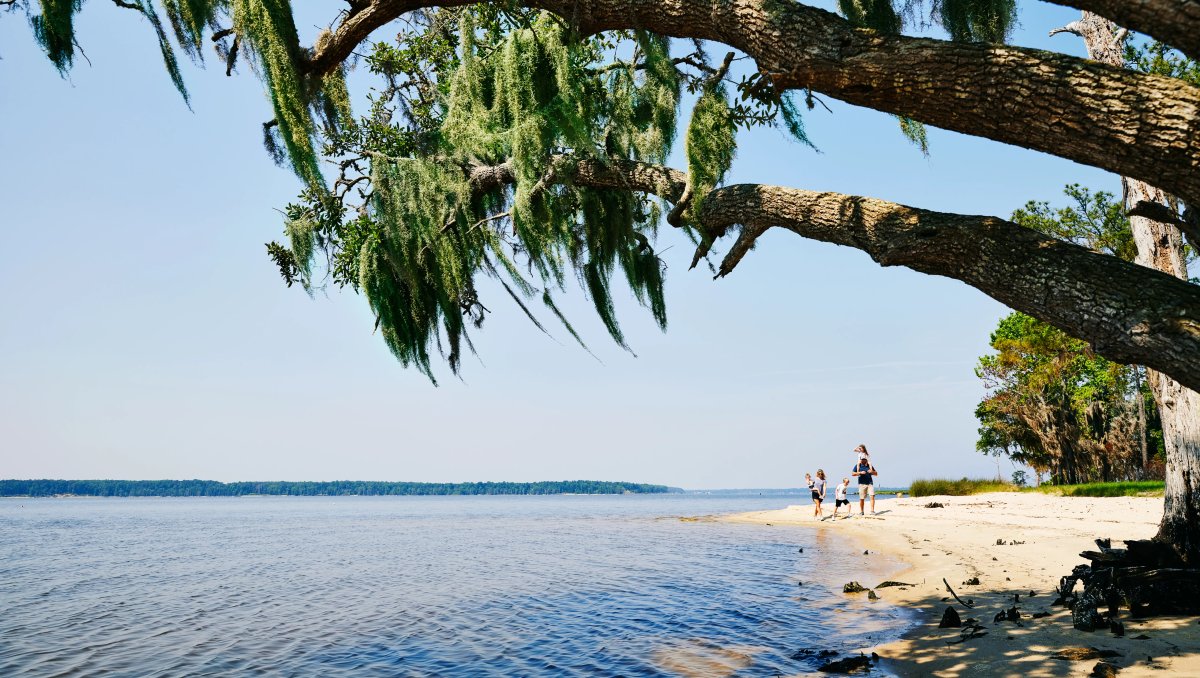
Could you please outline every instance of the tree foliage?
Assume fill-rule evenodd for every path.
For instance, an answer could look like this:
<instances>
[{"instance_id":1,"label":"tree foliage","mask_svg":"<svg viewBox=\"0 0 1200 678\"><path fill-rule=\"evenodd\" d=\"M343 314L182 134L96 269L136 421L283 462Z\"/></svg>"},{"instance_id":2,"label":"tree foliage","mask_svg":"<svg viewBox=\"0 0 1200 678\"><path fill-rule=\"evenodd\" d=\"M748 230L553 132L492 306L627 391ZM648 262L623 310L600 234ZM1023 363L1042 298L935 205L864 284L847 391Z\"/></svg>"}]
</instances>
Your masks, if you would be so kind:
<instances>
[{"instance_id":1,"label":"tree foliage","mask_svg":"<svg viewBox=\"0 0 1200 678\"><path fill-rule=\"evenodd\" d=\"M1003 318L991 336L990 346L997 352L980 358L976 371L989 393L975 410L981 425L977 447L983 453L1003 455L1042 472L1049 471L1056 482L1071 483L1135 479L1145 477L1142 453L1143 445L1162 438L1153 422L1147 423L1146 399L1151 397L1139 375L1139 368L1119 365L1095 355L1087 344L1024 314L1014 313ZM1161 463L1161 445L1155 455Z\"/></svg>"}]
</instances>

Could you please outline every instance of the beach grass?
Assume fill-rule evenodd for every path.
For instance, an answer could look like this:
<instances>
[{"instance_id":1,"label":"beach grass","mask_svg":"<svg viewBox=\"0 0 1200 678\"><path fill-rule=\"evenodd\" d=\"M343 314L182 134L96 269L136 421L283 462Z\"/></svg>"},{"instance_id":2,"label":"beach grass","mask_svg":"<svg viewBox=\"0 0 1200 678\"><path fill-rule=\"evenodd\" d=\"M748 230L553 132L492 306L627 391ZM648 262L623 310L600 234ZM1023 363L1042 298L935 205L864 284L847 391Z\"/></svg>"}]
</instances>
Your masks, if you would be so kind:
<instances>
[{"instance_id":1,"label":"beach grass","mask_svg":"<svg viewBox=\"0 0 1200 678\"><path fill-rule=\"evenodd\" d=\"M1017 486L1011 483L989 479L973 479L963 478L958 480L944 479L924 479L914 480L911 484L909 490L913 497L942 495L955 496L963 496L991 492L999 492L1018 491Z\"/></svg>"},{"instance_id":2,"label":"beach grass","mask_svg":"<svg viewBox=\"0 0 1200 678\"><path fill-rule=\"evenodd\" d=\"M964 496L992 492L1013 492L1022 491L1072 497L1086 497L1163 496L1164 486L1163 481L1135 481L1103 482L1068 485L1053 485L1047 484L1032 488L1021 488L1011 483L990 479L973 479L963 478L958 480L946 479L926 479L914 480L909 489L911 496L916 497L940 495L953 496Z\"/></svg>"},{"instance_id":3,"label":"beach grass","mask_svg":"<svg viewBox=\"0 0 1200 678\"><path fill-rule=\"evenodd\" d=\"M1085 497L1163 496L1164 490L1164 481L1123 481L1119 482L1093 483L1070 485L1045 485L1035 488L1030 488L1031 491L1064 496Z\"/></svg>"}]
</instances>

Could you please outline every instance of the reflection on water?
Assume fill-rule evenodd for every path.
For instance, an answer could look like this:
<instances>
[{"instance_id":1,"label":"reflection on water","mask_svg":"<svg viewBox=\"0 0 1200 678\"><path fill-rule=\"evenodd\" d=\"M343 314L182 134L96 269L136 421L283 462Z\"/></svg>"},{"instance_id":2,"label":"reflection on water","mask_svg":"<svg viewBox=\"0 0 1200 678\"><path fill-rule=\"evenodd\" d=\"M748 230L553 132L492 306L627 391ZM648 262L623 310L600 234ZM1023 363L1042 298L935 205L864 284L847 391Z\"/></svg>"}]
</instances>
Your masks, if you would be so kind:
<instances>
[{"instance_id":1,"label":"reflection on water","mask_svg":"<svg viewBox=\"0 0 1200 678\"><path fill-rule=\"evenodd\" d=\"M354 675L772 675L811 671L815 666L790 656L803 647L848 650L896 633L905 623L900 611L839 592L848 579L875 581L896 568L833 532L678 520L687 516L781 507L787 498L670 496L616 497L500 497L256 498L0 500L0 675L198 675L205 674Z\"/></svg>"}]
</instances>

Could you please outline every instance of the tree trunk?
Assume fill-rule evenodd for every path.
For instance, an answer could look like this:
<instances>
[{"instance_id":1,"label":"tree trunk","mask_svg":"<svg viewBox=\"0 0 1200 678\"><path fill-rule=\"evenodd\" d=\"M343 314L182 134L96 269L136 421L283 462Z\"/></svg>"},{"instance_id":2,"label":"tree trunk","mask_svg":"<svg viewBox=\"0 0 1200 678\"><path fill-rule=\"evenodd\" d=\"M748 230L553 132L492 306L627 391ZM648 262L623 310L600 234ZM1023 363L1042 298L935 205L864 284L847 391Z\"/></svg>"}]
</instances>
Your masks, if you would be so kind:
<instances>
[{"instance_id":1,"label":"tree trunk","mask_svg":"<svg viewBox=\"0 0 1200 678\"><path fill-rule=\"evenodd\" d=\"M1186 563L1193 566L1200 565L1200 393L1187 388L1167 375L1148 368L1147 379L1159 409L1166 457L1164 514L1156 539L1172 547ZM1159 222L1144 216L1130 216L1130 224L1137 251L1136 263L1187 281L1188 274L1181 233L1175 226ZM1123 48L1124 36L1111 22L1096 14L1085 11L1081 20L1066 29L1083 36L1090 57L1117 67L1124 64ZM1155 203L1171 208L1171 198L1162 190L1137 179L1123 177L1125 206L1131 210L1141 202Z\"/></svg>"},{"instance_id":2,"label":"tree trunk","mask_svg":"<svg viewBox=\"0 0 1200 678\"><path fill-rule=\"evenodd\" d=\"M1149 456L1149 446L1147 432L1147 418L1144 398L1142 394L1141 386L1142 385L1140 370L1135 372L1136 379L1136 393L1138 412L1138 428L1142 467L1141 477L1145 479L1149 478L1150 461Z\"/></svg>"}]
</instances>

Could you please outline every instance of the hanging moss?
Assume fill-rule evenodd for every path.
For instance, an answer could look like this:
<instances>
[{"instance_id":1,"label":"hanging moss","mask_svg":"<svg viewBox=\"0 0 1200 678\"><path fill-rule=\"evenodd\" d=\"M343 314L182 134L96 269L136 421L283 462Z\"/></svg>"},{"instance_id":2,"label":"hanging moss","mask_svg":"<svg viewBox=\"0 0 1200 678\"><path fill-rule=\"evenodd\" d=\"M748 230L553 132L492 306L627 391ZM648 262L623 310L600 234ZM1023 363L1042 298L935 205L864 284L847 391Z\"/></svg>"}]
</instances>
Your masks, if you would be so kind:
<instances>
[{"instance_id":1,"label":"hanging moss","mask_svg":"<svg viewBox=\"0 0 1200 678\"><path fill-rule=\"evenodd\" d=\"M30 18L33 34L37 42L45 51L48 57L61 73L68 71L72 65L74 53L74 29L73 20L75 15L81 8L82 0L39 0L41 13Z\"/></svg>"},{"instance_id":2,"label":"hanging moss","mask_svg":"<svg viewBox=\"0 0 1200 678\"><path fill-rule=\"evenodd\" d=\"M1016 0L939 0L935 5L940 22L954 41L1005 43L1016 21Z\"/></svg>"},{"instance_id":3,"label":"hanging moss","mask_svg":"<svg viewBox=\"0 0 1200 678\"><path fill-rule=\"evenodd\" d=\"M261 64L262 72L273 107L279 133L294 171L309 184L318 185L322 182L314 141L315 127L309 105L311 98L307 85L297 68L300 56L300 45L288 0L233 0L232 9L235 31Z\"/></svg>"},{"instance_id":4,"label":"hanging moss","mask_svg":"<svg viewBox=\"0 0 1200 678\"><path fill-rule=\"evenodd\" d=\"M904 116L897 116L902 134L910 141L920 149L923 155L929 156L929 149L926 128L924 124Z\"/></svg>"},{"instance_id":5,"label":"hanging moss","mask_svg":"<svg viewBox=\"0 0 1200 678\"><path fill-rule=\"evenodd\" d=\"M135 0L137 7L151 24L155 31L164 64L173 83L190 109L190 98L185 85L173 47L170 42L157 12L149 0Z\"/></svg>"},{"instance_id":6,"label":"hanging moss","mask_svg":"<svg viewBox=\"0 0 1200 678\"><path fill-rule=\"evenodd\" d=\"M725 87L720 83L706 87L693 110L685 138L685 150L688 166L688 185L692 192L692 202L689 210L694 220L701 214L705 195L722 182L733 161L736 149L736 124L731 113Z\"/></svg>"},{"instance_id":7,"label":"hanging moss","mask_svg":"<svg viewBox=\"0 0 1200 678\"><path fill-rule=\"evenodd\" d=\"M788 133L797 141L816 150L816 146L807 135L801 112L795 102L794 94L789 91L781 94L779 110L779 122Z\"/></svg>"},{"instance_id":8,"label":"hanging moss","mask_svg":"<svg viewBox=\"0 0 1200 678\"><path fill-rule=\"evenodd\" d=\"M476 295L477 276L496 277L519 308L540 328L528 302L539 298L582 346L583 340L555 303L553 295L574 272L614 342L628 347L615 313L611 285L619 275L660 326L667 324L662 265L651 244L661 209L646 196L627 190L575 186L571 179L581 158L604 162L611 158L663 161L674 141L681 82L666 39L638 32L621 36L638 61L611 68L595 68L602 55L597 42L581 41L550 15L530 13L498 33L489 7L458 10L459 52L455 67L445 73L443 117L434 134L436 149L414 157L372 155L370 212L342 235L357 259L357 286L363 291L377 319L377 329L398 359L432 377L431 359L440 350L455 371L462 347L470 348L468 326L480 323L485 312ZM481 192L467 182L472 165L505 163L516 181ZM287 225L296 258L310 261L321 244L310 235L328 228L300 219ZM714 186L728 167L733 151L714 161L700 148L711 176ZM317 99L334 101L344 85L324 86ZM379 60L407 57L384 53Z\"/></svg>"},{"instance_id":9,"label":"hanging moss","mask_svg":"<svg viewBox=\"0 0 1200 678\"><path fill-rule=\"evenodd\" d=\"M838 5L841 12L850 22L856 26L868 28L887 34L899 34L902 29L902 21L891 0L839 0Z\"/></svg>"},{"instance_id":10,"label":"hanging moss","mask_svg":"<svg viewBox=\"0 0 1200 678\"><path fill-rule=\"evenodd\" d=\"M161 0L178 42L191 58L197 61L203 61L204 29L215 23L217 12L222 6L227 5L227 0Z\"/></svg>"}]
</instances>

